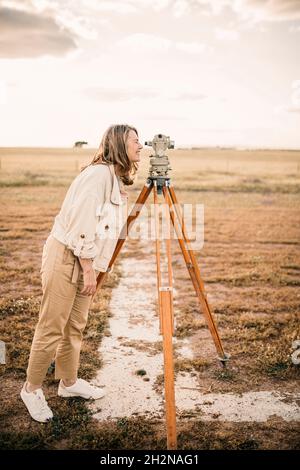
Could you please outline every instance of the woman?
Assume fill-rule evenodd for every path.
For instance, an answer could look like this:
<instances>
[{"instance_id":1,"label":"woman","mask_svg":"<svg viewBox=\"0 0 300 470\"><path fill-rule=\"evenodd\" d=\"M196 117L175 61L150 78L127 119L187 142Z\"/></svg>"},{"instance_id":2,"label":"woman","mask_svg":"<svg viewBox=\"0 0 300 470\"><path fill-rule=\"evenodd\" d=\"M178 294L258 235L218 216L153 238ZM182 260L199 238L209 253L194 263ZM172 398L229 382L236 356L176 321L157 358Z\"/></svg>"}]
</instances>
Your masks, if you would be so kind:
<instances>
[{"instance_id":1,"label":"woman","mask_svg":"<svg viewBox=\"0 0 300 470\"><path fill-rule=\"evenodd\" d=\"M77 377L82 336L86 323L91 299L96 290L97 273L106 271L118 238L120 227L116 227L116 220L120 207L125 201L127 195L122 185L131 185L140 160L141 145L135 128L127 125L112 125L104 134L98 152L89 165L85 167L72 183L68 190L61 208L43 250L41 271L43 296L41 303L39 318L32 343L27 373L27 379L21 391L21 397L33 419L40 422L45 422L54 416L46 401L41 387L52 359L55 354L55 378L60 379L58 395L64 397L102 398L104 394L102 390Z\"/></svg>"}]
</instances>

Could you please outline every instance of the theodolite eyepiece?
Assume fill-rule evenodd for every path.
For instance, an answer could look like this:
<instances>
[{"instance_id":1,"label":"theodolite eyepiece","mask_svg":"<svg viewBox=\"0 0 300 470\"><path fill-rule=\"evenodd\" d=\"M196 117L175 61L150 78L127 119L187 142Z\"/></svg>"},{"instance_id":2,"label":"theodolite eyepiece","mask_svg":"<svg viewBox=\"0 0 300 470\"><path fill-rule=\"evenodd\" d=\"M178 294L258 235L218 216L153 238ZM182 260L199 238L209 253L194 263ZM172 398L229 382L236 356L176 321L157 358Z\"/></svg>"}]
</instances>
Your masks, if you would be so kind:
<instances>
[{"instance_id":1,"label":"theodolite eyepiece","mask_svg":"<svg viewBox=\"0 0 300 470\"><path fill-rule=\"evenodd\" d=\"M150 146L152 146L155 152L155 156L164 156L164 152L168 149L174 149L174 145L175 145L174 141L171 141L169 136L166 136L162 134L156 134L152 141L147 141L146 140L145 145Z\"/></svg>"}]
</instances>

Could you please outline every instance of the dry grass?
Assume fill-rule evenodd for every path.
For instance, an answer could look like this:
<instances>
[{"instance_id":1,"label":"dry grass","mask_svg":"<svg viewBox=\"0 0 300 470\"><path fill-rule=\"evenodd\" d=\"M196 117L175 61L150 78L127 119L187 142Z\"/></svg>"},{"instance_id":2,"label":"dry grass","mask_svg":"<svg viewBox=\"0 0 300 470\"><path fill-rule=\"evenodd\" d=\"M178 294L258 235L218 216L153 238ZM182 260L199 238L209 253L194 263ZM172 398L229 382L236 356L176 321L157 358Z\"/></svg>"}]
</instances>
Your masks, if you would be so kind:
<instances>
[{"instance_id":1,"label":"dry grass","mask_svg":"<svg viewBox=\"0 0 300 470\"><path fill-rule=\"evenodd\" d=\"M300 371L290 360L292 340L299 338L300 276L300 215L299 210L300 152L251 152L211 150L177 151L171 153L174 185L180 202L205 204L205 241L203 249L196 253L210 304L215 314L226 351L232 355L226 370L216 365L214 348L197 303L182 257L175 243L173 249L175 284L178 294L175 309L177 337L189 336L195 355L194 361L176 357L175 371L189 371L196 374L203 390L218 392L258 390L268 389L294 391ZM30 346L38 313L41 290L39 271L42 247L58 211L67 188L81 166L89 161L94 152L87 149L0 149L1 168L0 177L1 210L0 249L1 262L0 285L1 339L7 343L7 365L0 367L3 399L0 406L1 448L14 449L133 449L165 449L165 431L163 423L139 418L100 423L93 421L82 400L64 401L56 397L56 385L50 370L46 383L46 392L56 417L53 422L43 426L30 420L18 395L24 379ZM272 419L265 423L211 423L180 419L178 425L178 441L180 449L293 449L300 445L295 424ZM102 364L96 349L106 331L111 291L121 274L117 265L90 312L81 359L80 375L90 379ZM130 201L135 201L147 174L148 161L145 156L135 187L130 190ZM161 390L163 377L158 377L156 387ZM146 348L153 351L159 346L150 344Z\"/></svg>"}]
</instances>

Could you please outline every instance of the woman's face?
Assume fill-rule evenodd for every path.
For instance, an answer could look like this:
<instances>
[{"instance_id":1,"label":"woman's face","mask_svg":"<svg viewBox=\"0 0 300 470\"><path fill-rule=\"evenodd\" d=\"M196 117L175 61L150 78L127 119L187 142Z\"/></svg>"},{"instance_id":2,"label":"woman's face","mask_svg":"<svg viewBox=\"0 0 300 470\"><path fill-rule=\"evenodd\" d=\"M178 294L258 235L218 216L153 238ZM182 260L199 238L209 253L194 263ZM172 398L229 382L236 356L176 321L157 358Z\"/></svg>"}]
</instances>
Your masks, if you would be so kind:
<instances>
[{"instance_id":1,"label":"woman's face","mask_svg":"<svg viewBox=\"0 0 300 470\"><path fill-rule=\"evenodd\" d=\"M137 135L135 131L131 130L130 129L128 136L126 144L127 155L129 160L132 162L139 162L140 160L140 152L143 147L140 143Z\"/></svg>"}]
</instances>

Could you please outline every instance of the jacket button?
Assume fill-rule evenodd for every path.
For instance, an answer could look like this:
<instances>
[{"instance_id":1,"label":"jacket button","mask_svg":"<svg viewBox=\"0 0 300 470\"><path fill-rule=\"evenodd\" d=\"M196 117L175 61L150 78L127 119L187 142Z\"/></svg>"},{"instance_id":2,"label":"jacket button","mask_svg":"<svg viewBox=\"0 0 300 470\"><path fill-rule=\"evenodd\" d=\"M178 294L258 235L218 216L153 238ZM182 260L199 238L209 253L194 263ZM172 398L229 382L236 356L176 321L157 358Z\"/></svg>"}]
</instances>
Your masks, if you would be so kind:
<instances>
[{"instance_id":1,"label":"jacket button","mask_svg":"<svg viewBox=\"0 0 300 470\"><path fill-rule=\"evenodd\" d=\"M109 225L105 225L105 230L108 230L109 229Z\"/></svg>"},{"instance_id":2,"label":"jacket button","mask_svg":"<svg viewBox=\"0 0 300 470\"><path fill-rule=\"evenodd\" d=\"M80 235L81 238L85 238L85 235L83 234Z\"/></svg>"}]
</instances>

